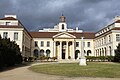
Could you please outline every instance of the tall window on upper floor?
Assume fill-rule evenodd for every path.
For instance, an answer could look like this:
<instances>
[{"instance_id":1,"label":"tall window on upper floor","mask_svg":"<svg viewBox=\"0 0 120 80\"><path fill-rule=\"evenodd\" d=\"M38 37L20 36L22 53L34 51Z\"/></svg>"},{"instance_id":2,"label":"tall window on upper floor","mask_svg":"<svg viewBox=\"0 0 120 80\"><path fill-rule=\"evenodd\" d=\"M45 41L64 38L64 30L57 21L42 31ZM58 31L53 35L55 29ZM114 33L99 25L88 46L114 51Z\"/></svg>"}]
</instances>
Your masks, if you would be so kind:
<instances>
[{"instance_id":1,"label":"tall window on upper floor","mask_svg":"<svg viewBox=\"0 0 120 80\"><path fill-rule=\"evenodd\" d=\"M18 32L14 32L14 40L18 40Z\"/></svg>"},{"instance_id":2,"label":"tall window on upper floor","mask_svg":"<svg viewBox=\"0 0 120 80\"><path fill-rule=\"evenodd\" d=\"M104 37L104 44L106 44L106 37Z\"/></svg>"},{"instance_id":3,"label":"tall window on upper floor","mask_svg":"<svg viewBox=\"0 0 120 80\"><path fill-rule=\"evenodd\" d=\"M50 47L50 41L47 41L47 47Z\"/></svg>"},{"instance_id":4,"label":"tall window on upper floor","mask_svg":"<svg viewBox=\"0 0 120 80\"><path fill-rule=\"evenodd\" d=\"M111 36L109 34L109 38L108 36L109 39L109 42L111 42Z\"/></svg>"},{"instance_id":5,"label":"tall window on upper floor","mask_svg":"<svg viewBox=\"0 0 120 80\"><path fill-rule=\"evenodd\" d=\"M116 41L120 41L120 34L116 34Z\"/></svg>"},{"instance_id":6,"label":"tall window on upper floor","mask_svg":"<svg viewBox=\"0 0 120 80\"><path fill-rule=\"evenodd\" d=\"M83 47L85 47L85 42L83 42Z\"/></svg>"},{"instance_id":7,"label":"tall window on upper floor","mask_svg":"<svg viewBox=\"0 0 120 80\"><path fill-rule=\"evenodd\" d=\"M44 47L44 41L41 41L41 47Z\"/></svg>"},{"instance_id":8,"label":"tall window on upper floor","mask_svg":"<svg viewBox=\"0 0 120 80\"><path fill-rule=\"evenodd\" d=\"M8 38L8 32L3 32L3 38Z\"/></svg>"},{"instance_id":9,"label":"tall window on upper floor","mask_svg":"<svg viewBox=\"0 0 120 80\"><path fill-rule=\"evenodd\" d=\"M64 24L62 24L62 30L64 30Z\"/></svg>"},{"instance_id":10,"label":"tall window on upper floor","mask_svg":"<svg viewBox=\"0 0 120 80\"><path fill-rule=\"evenodd\" d=\"M79 42L76 42L76 47L79 47Z\"/></svg>"},{"instance_id":11,"label":"tall window on upper floor","mask_svg":"<svg viewBox=\"0 0 120 80\"><path fill-rule=\"evenodd\" d=\"M90 47L90 42L87 42L87 47Z\"/></svg>"},{"instance_id":12,"label":"tall window on upper floor","mask_svg":"<svg viewBox=\"0 0 120 80\"><path fill-rule=\"evenodd\" d=\"M35 41L35 47L38 47L38 41Z\"/></svg>"}]
</instances>

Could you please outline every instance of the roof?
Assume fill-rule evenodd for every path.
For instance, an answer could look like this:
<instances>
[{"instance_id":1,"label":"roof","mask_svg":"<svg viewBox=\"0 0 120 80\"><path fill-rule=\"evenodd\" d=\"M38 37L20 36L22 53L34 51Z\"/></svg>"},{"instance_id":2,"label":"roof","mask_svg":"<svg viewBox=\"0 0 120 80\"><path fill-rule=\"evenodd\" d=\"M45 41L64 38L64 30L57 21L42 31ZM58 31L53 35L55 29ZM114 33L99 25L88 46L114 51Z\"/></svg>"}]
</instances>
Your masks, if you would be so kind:
<instances>
[{"instance_id":1,"label":"roof","mask_svg":"<svg viewBox=\"0 0 120 80\"><path fill-rule=\"evenodd\" d=\"M18 20L16 18L10 17L6 17L1 19L0 20Z\"/></svg>"},{"instance_id":2,"label":"roof","mask_svg":"<svg viewBox=\"0 0 120 80\"><path fill-rule=\"evenodd\" d=\"M111 30L120 30L120 27L116 27Z\"/></svg>"},{"instance_id":3,"label":"roof","mask_svg":"<svg viewBox=\"0 0 120 80\"><path fill-rule=\"evenodd\" d=\"M120 20L118 20L113 23L120 23Z\"/></svg>"},{"instance_id":4,"label":"roof","mask_svg":"<svg viewBox=\"0 0 120 80\"><path fill-rule=\"evenodd\" d=\"M8 26L4 25L0 25L0 28L24 28L20 26L14 26L10 25Z\"/></svg>"},{"instance_id":5,"label":"roof","mask_svg":"<svg viewBox=\"0 0 120 80\"><path fill-rule=\"evenodd\" d=\"M29 32L32 37L35 38L51 38L55 35L59 33L60 32ZM77 33L75 32L71 33L73 32L68 32L71 34L75 36L76 36L77 39L81 39L79 38L84 37L86 39L94 39L95 37L95 33L89 32Z\"/></svg>"}]
</instances>

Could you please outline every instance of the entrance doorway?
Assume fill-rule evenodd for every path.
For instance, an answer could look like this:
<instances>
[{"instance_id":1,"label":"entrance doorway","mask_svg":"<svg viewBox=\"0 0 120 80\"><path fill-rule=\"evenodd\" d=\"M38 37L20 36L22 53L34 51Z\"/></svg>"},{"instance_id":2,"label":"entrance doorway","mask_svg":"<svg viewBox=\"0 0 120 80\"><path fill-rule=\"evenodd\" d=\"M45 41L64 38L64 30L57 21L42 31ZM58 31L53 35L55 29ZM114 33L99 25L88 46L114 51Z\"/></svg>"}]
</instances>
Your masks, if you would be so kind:
<instances>
[{"instance_id":1,"label":"entrance doorway","mask_svg":"<svg viewBox=\"0 0 120 80\"><path fill-rule=\"evenodd\" d=\"M65 49L62 49L62 59L65 59Z\"/></svg>"}]
</instances>

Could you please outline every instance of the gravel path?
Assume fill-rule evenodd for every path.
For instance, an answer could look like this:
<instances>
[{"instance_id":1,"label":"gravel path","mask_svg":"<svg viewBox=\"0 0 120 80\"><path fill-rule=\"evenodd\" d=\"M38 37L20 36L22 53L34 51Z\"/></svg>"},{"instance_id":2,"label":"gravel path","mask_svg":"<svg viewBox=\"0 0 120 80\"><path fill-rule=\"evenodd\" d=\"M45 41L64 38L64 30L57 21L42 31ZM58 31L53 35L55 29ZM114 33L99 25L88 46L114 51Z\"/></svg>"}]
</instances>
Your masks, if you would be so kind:
<instances>
[{"instance_id":1,"label":"gravel path","mask_svg":"<svg viewBox=\"0 0 120 80\"><path fill-rule=\"evenodd\" d=\"M77 77L73 78L75 77L69 78L71 77L59 76L51 75L36 73L29 70L28 71L28 67L31 67L29 66L25 66L23 67L19 67L14 69L1 72L0 73L0 80L120 80L120 78L97 78L83 77ZM32 64L35 65L37 64Z\"/></svg>"}]
</instances>

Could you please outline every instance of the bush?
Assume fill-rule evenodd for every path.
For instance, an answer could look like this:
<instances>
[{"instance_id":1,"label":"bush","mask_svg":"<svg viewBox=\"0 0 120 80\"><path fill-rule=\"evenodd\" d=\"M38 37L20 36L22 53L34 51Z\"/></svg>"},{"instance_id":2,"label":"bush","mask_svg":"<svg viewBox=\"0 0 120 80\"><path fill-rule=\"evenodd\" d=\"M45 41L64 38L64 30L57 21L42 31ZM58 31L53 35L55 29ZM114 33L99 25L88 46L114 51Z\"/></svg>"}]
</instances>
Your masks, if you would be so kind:
<instances>
[{"instance_id":1,"label":"bush","mask_svg":"<svg viewBox=\"0 0 120 80\"><path fill-rule=\"evenodd\" d=\"M33 57L29 57L28 60L29 62L33 62L34 57L33 59Z\"/></svg>"},{"instance_id":2,"label":"bush","mask_svg":"<svg viewBox=\"0 0 120 80\"><path fill-rule=\"evenodd\" d=\"M68 56L68 59L71 59L71 56Z\"/></svg>"},{"instance_id":3,"label":"bush","mask_svg":"<svg viewBox=\"0 0 120 80\"><path fill-rule=\"evenodd\" d=\"M107 61L114 61L114 56L100 56L96 57L92 56L86 56L88 62L89 61L104 61L102 62Z\"/></svg>"},{"instance_id":4,"label":"bush","mask_svg":"<svg viewBox=\"0 0 120 80\"><path fill-rule=\"evenodd\" d=\"M39 56L40 60L45 60L45 56L40 56L40 58Z\"/></svg>"},{"instance_id":5,"label":"bush","mask_svg":"<svg viewBox=\"0 0 120 80\"><path fill-rule=\"evenodd\" d=\"M114 61L116 62L120 62L120 43L119 43L116 50L115 49L115 54Z\"/></svg>"},{"instance_id":6,"label":"bush","mask_svg":"<svg viewBox=\"0 0 120 80\"><path fill-rule=\"evenodd\" d=\"M51 58L55 61L57 58L58 57L53 57Z\"/></svg>"}]
</instances>

